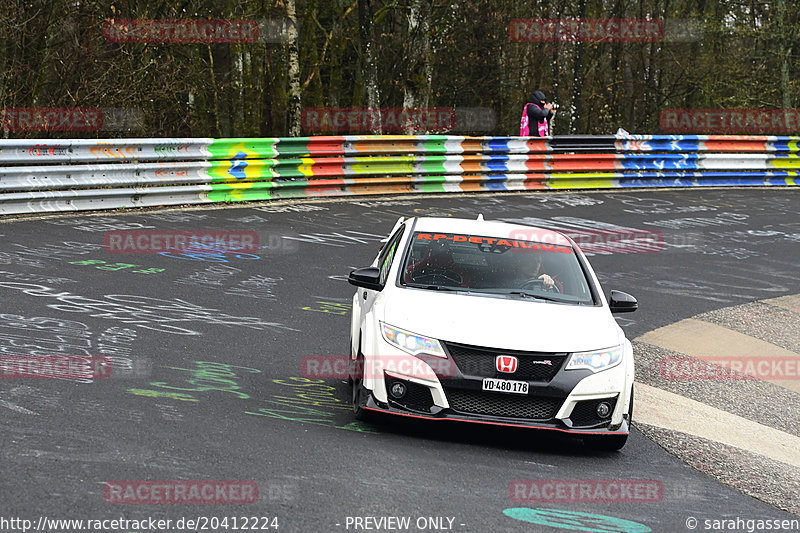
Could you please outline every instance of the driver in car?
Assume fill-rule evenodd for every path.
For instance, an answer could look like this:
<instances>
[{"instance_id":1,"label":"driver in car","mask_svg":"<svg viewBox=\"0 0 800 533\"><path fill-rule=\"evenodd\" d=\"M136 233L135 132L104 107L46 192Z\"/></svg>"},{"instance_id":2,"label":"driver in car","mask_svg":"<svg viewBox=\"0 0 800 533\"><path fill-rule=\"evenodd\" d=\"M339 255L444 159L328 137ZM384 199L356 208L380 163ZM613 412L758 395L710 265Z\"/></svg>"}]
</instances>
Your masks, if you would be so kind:
<instances>
[{"instance_id":1,"label":"driver in car","mask_svg":"<svg viewBox=\"0 0 800 533\"><path fill-rule=\"evenodd\" d=\"M469 275L453 258L449 243L443 240L437 240L429 243L421 259L409 265L406 270L405 281L435 285L448 285L464 287L469 287Z\"/></svg>"},{"instance_id":2,"label":"driver in car","mask_svg":"<svg viewBox=\"0 0 800 533\"><path fill-rule=\"evenodd\" d=\"M520 260L519 277L517 281L521 288L530 288L534 285L541 284L541 288L548 291L552 291L563 292L563 284L556 279L558 275L547 274L544 262L544 253L540 252L531 252L529 253L521 253L519 256ZM537 283L536 280L542 280Z\"/></svg>"}]
</instances>

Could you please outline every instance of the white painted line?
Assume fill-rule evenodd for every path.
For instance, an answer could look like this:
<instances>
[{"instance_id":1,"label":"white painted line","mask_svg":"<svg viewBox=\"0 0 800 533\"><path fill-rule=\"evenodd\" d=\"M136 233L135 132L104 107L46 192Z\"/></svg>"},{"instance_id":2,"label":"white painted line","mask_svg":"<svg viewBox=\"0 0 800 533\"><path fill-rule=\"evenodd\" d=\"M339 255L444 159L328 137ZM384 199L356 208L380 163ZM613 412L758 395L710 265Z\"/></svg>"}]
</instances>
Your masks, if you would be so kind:
<instances>
[{"instance_id":1,"label":"white painted line","mask_svg":"<svg viewBox=\"0 0 800 533\"><path fill-rule=\"evenodd\" d=\"M755 364L761 358L796 360L800 365L800 355L794 352L728 328L700 320L690 318L654 330L643 335L636 340L707 361L734 359L752 360ZM774 379L763 380L796 392L800 392L800 379ZM775 375L779 375L776 370Z\"/></svg>"},{"instance_id":2,"label":"white painted line","mask_svg":"<svg viewBox=\"0 0 800 533\"><path fill-rule=\"evenodd\" d=\"M728 445L773 459L800 468L800 438L682 396L641 383L635 385L636 402L634 409L634 427L636 422L693 435L698 437Z\"/></svg>"},{"instance_id":3,"label":"white painted line","mask_svg":"<svg viewBox=\"0 0 800 533\"><path fill-rule=\"evenodd\" d=\"M0 400L0 405L9 409L23 414L32 415L38 415L38 413L16 405L11 403L4 400Z\"/></svg>"}]
</instances>

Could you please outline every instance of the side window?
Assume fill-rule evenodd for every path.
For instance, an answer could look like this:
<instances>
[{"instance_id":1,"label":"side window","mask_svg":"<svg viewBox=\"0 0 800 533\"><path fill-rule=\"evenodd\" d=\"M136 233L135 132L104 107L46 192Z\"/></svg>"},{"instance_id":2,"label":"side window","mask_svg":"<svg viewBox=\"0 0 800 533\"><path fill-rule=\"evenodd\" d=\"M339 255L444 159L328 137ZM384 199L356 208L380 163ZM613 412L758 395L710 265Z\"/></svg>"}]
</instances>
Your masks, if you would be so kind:
<instances>
[{"instance_id":1,"label":"side window","mask_svg":"<svg viewBox=\"0 0 800 533\"><path fill-rule=\"evenodd\" d=\"M398 229L383 249L381 256L378 263L380 270L380 283L385 284L391 266L398 246L404 232L405 226L403 223Z\"/></svg>"}]
</instances>

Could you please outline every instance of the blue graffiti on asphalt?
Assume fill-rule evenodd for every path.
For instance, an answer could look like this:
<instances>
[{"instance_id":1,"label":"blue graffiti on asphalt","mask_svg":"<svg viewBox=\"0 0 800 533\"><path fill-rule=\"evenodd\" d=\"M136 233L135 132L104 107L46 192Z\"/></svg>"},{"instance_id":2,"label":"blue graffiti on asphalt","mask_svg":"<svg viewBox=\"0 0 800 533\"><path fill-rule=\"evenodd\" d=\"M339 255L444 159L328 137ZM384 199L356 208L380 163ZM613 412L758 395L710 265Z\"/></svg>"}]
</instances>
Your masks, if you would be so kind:
<instances>
[{"instance_id":1,"label":"blue graffiti on asphalt","mask_svg":"<svg viewBox=\"0 0 800 533\"><path fill-rule=\"evenodd\" d=\"M640 523L609 516L556 509L533 509L524 507L504 509L503 513L508 517L529 523L576 531L603 533L651 533L653 529Z\"/></svg>"},{"instance_id":2,"label":"blue graffiti on asphalt","mask_svg":"<svg viewBox=\"0 0 800 533\"><path fill-rule=\"evenodd\" d=\"M261 256L254 254L232 252L219 244L196 242L184 250L177 252L161 252L158 254L167 257L189 260L223 263L229 262L229 259L244 259L248 260L261 259Z\"/></svg>"}]
</instances>

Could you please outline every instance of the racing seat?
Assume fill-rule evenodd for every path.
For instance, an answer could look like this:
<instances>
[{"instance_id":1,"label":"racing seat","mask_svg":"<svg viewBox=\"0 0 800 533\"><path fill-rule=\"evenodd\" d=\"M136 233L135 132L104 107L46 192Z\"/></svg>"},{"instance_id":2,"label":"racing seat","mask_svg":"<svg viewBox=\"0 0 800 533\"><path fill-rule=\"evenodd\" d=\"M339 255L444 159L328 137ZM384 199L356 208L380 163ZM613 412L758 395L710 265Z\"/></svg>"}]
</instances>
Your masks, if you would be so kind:
<instances>
[{"instance_id":1,"label":"racing seat","mask_svg":"<svg viewBox=\"0 0 800 533\"><path fill-rule=\"evenodd\" d=\"M429 243L421 259L407 266L403 281L410 283L416 283L436 285L445 285L465 287L469 287L469 274L453 258L452 251L448 242L443 240L437 240Z\"/></svg>"}]
</instances>

